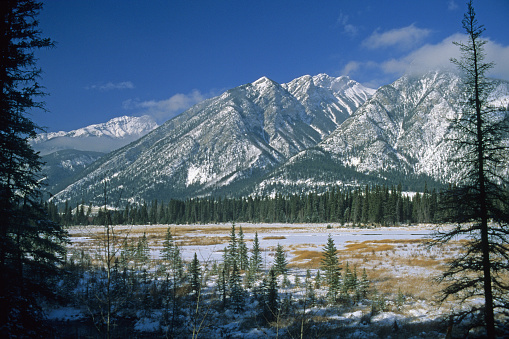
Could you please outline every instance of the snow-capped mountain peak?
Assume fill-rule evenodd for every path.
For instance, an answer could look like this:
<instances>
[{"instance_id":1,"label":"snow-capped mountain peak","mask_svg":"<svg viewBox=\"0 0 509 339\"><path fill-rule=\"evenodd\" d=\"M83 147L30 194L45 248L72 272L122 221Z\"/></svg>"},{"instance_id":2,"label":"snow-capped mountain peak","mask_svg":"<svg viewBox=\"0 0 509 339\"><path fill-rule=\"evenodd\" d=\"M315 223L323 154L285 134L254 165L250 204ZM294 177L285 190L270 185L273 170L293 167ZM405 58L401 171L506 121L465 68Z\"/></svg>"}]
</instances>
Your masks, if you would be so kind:
<instances>
[{"instance_id":1,"label":"snow-capped mountain peak","mask_svg":"<svg viewBox=\"0 0 509 339\"><path fill-rule=\"evenodd\" d=\"M100 190L96 178L110 178L111 188L123 186L126 179L132 183L131 188L139 197L158 196L162 199L168 199L166 188L170 189L172 197L187 197L228 191L232 185L240 185L267 173L297 153L315 145L328 135L361 104L362 99L370 96L369 88L355 100L341 92L358 84L345 77L343 87L335 85L335 79L322 74L315 81L313 77L303 77L297 85L297 79L291 82L294 86L278 83L266 77L262 77L253 82L229 90L221 95L194 106L137 141L102 158L92 165L85 176L55 196L57 200L73 199L73 195L85 186L88 200L93 201Z\"/></svg>"},{"instance_id":2,"label":"snow-capped mountain peak","mask_svg":"<svg viewBox=\"0 0 509 339\"><path fill-rule=\"evenodd\" d=\"M67 132L63 131L38 134L31 142L34 149L44 155L60 150L68 149L72 149L84 151L109 152L125 145L143 136L159 126L152 117L146 115L139 117L131 117L125 116L114 118L104 123L90 125L85 127Z\"/></svg>"}]
</instances>

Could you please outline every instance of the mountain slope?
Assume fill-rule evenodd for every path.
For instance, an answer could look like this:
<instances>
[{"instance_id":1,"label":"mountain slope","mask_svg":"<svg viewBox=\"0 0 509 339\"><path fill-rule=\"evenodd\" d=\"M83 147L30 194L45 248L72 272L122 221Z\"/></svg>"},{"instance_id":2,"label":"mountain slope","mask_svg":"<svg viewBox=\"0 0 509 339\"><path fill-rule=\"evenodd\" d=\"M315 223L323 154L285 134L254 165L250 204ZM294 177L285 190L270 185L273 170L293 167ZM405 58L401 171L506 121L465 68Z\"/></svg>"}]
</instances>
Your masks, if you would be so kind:
<instances>
[{"instance_id":1,"label":"mountain slope","mask_svg":"<svg viewBox=\"0 0 509 339\"><path fill-rule=\"evenodd\" d=\"M72 149L67 149L54 152L50 154L40 157L44 164L41 171L45 175L45 179L43 182L45 186L44 189L52 194L58 192L74 182L75 178L79 176L88 166L105 154L100 152L74 150Z\"/></svg>"},{"instance_id":2,"label":"mountain slope","mask_svg":"<svg viewBox=\"0 0 509 339\"><path fill-rule=\"evenodd\" d=\"M460 105L462 94L460 90L461 79L454 73L431 72L418 76L406 75L389 85L382 87L349 118L315 148L301 152L287 163L262 181L254 191L261 194L270 194L284 186L290 187L294 186L300 190L307 189L295 180L306 176L308 186L327 186L333 184L348 184L352 182L351 171L381 179L394 177L401 181L406 179L416 180L420 177L425 179L443 182L455 180L459 172L451 167L447 160L451 155L452 148L449 139L451 133L449 120L461 113ZM509 102L509 82L497 81L492 98L500 102ZM329 165L327 170L304 175L310 161L319 161L336 165ZM356 175L354 180L374 180Z\"/></svg>"},{"instance_id":3,"label":"mountain slope","mask_svg":"<svg viewBox=\"0 0 509 339\"><path fill-rule=\"evenodd\" d=\"M101 152L105 153L110 152L138 139L152 130L159 126L150 116L135 117L121 116L123 117L114 118L105 123L91 125L83 128L67 132L63 131L38 134L36 138L31 141L31 146L43 156L59 150L71 149L83 151Z\"/></svg>"},{"instance_id":4,"label":"mountain slope","mask_svg":"<svg viewBox=\"0 0 509 339\"><path fill-rule=\"evenodd\" d=\"M78 195L99 204L102 200L105 182L113 200L122 194L122 198L133 202L142 200L180 198L211 194L222 194L239 193L253 180L260 177L299 152L316 145L354 111L373 91L345 77L336 78L321 75L313 77L303 77L283 86L265 77L254 82L230 90L217 97L204 101L164 124L144 137L102 158L85 171L80 179L55 196L55 201L76 200Z\"/></svg>"}]
</instances>

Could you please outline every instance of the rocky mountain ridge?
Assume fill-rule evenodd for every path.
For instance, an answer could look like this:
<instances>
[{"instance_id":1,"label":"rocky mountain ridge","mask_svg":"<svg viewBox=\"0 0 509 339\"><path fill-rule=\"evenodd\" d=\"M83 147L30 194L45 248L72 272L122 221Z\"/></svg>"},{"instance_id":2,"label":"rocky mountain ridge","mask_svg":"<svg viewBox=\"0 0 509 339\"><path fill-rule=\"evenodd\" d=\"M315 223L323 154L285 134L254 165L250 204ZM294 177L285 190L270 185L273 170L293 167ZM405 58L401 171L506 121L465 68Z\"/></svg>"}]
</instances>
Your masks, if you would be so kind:
<instances>
[{"instance_id":1,"label":"rocky mountain ridge","mask_svg":"<svg viewBox=\"0 0 509 339\"><path fill-rule=\"evenodd\" d=\"M451 120L460 115L462 96L461 87L462 79L454 73L431 72L421 75L406 75L389 85L383 86L347 120L315 147L299 153L258 184L254 191L258 194L272 194L283 190L290 193L297 193L312 187L316 188L352 184L352 174L358 180L369 182L380 180L394 184L394 178L400 182L407 180L443 183L456 181L461 172L453 167L449 160L453 148L450 139L454 139L451 129ZM495 86L491 98L493 104L499 107L506 107L509 102L509 81L494 81ZM315 169L313 173L305 174L304 168L309 168L314 163L321 163L322 170ZM507 116L507 111L501 111L500 114Z\"/></svg>"},{"instance_id":2,"label":"rocky mountain ridge","mask_svg":"<svg viewBox=\"0 0 509 339\"><path fill-rule=\"evenodd\" d=\"M138 139L159 126L154 119L147 115L139 117L135 117L123 116L114 118L104 123L96 124L66 132L66 131L43 133L38 134L36 138L32 139L30 142L35 151L39 151L42 156L47 155L56 151L72 149L82 151L102 152L107 153L126 145Z\"/></svg>"},{"instance_id":3,"label":"rocky mountain ridge","mask_svg":"<svg viewBox=\"0 0 509 339\"><path fill-rule=\"evenodd\" d=\"M100 205L104 200L104 187L110 193L110 200L134 203L156 199L164 201L210 195L222 196L285 193L302 193L327 189L335 185L344 186L380 182L395 184L402 181L411 188L424 181L444 182L453 180L455 173L446 161L451 155L451 146L447 141L450 131L449 120L460 114L461 80L455 73L430 72L420 75L407 75L375 91L364 87L347 77L334 78L324 74L300 77L286 84L279 84L265 77L254 82L231 89L219 96L200 103L134 142L101 158L87 168L76 181L54 196L56 202L85 200ZM498 81L493 91L493 100L503 104L509 101L509 82Z\"/></svg>"},{"instance_id":4,"label":"rocky mountain ridge","mask_svg":"<svg viewBox=\"0 0 509 339\"><path fill-rule=\"evenodd\" d=\"M374 91L365 87L346 77L335 78L322 74L317 76L301 77L287 84L281 85L265 77L254 82L231 89L219 96L201 102L138 140L100 159L84 172L81 178L55 196L57 201L73 200L78 193L86 200L97 200L104 190L105 179L113 194L122 195L132 202L141 200L179 198L212 194L245 193L252 180L257 180L297 153L317 144L352 114Z\"/></svg>"}]
</instances>

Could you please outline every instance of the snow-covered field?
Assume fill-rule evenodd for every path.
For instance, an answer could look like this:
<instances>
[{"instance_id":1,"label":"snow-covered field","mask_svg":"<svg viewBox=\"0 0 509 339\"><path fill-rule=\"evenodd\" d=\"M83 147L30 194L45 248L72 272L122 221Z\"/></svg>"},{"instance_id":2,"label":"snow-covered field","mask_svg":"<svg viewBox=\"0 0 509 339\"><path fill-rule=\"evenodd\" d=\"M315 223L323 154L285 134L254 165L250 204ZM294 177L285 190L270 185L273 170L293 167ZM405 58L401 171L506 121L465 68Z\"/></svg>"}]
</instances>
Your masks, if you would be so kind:
<instances>
[{"instance_id":1,"label":"snow-covered field","mask_svg":"<svg viewBox=\"0 0 509 339\"><path fill-rule=\"evenodd\" d=\"M318 303L313 307L302 310L308 324L307 333L317 337L380 338L402 338L410 336L416 338L440 338L445 336L446 324L442 322L450 309L457 306L453 301L441 305L434 301L440 287L431 280L442 271L447 260L460 251L463 240L459 239L445 246L430 248L426 246L436 227L432 225L420 225L400 227L368 228L343 227L335 224L248 224L238 223L234 225L237 233L242 229L247 247L251 250L256 231L262 249L263 267L265 271L272 266L275 248L279 244L285 248L290 269L288 276L291 285L278 291L281 298L292 296L297 302L304 294L303 289L295 285L296 280L302 284L308 269L315 275L320 266L321 253L329 235L334 240L343 270L348 262L350 269L356 269L358 277L365 268L370 284L370 289L378 299L383 298L384 309L375 315L371 314L371 303L374 299L336 307L332 307ZM203 267L208 270L214 262L221 262L224 248L228 245L232 224L211 224L207 225L168 225L114 226L110 230L119 245L124 238L135 239L145 235L149 243L151 261L157 263L161 258L161 251L166 231L169 226L185 260L190 262L195 252ZM207 328L200 337L217 336L221 333L226 333L231 337L253 338L282 336L293 337L290 327L256 327L248 329L239 315L228 311L218 314L211 311L207 316L210 323L225 325ZM92 257L102 254L103 249L105 227L88 226L68 228L71 238L70 249L87 251ZM135 329L140 333L162 330L156 315L159 310L154 310L154 314L147 313L137 321ZM58 320L73 320L86 317L86 311L78 308L54 309L49 317ZM323 327L342 328L344 334L333 335ZM256 305L246 305L246 311L242 316L249 317ZM326 292L323 286L315 291L318 298L325 296ZM213 278L208 281L209 293L213 293L215 282Z\"/></svg>"}]
</instances>

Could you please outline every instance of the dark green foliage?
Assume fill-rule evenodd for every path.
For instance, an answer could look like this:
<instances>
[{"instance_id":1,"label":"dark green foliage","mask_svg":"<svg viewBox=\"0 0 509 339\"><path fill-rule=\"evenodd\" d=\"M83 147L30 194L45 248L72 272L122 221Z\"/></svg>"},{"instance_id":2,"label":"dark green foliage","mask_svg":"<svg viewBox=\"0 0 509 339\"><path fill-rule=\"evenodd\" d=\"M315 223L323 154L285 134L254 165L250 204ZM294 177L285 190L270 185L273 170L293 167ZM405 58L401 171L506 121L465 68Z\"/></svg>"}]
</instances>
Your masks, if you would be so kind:
<instances>
[{"instance_id":1,"label":"dark green foliage","mask_svg":"<svg viewBox=\"0 0 509 339\"><path fill-rule=\"evenodd\" d=\"M251 252L251 256L249 259L249 264L247 272L247 283L250 287L257 278L261 270L262 261L259 242L258 238L258 234L256 231Z\"/></svg>"},{"instance_id":2,"label":"dark green foliage","mask_svg":"<svg viewBox=\"0 0 509 339\"><path fill-rule=\"evenodd\" d=\"M358 299L366 298L368 292L369 286L369 282L365 268L364 267L363 272L361 278L357 286L356 294L358 297Z\"/></svg>"},{"instance_id":3,"label":"dark green foliage","mask_svg":"<svg viewBox=\"0 0 509 339\"><path fill-rule=\"evenodd\" d=\"M263 284L262 309L262 316L264 320L267 324L277 320L279 313L279 300L277 280L277 275L275 271L271 269L268 274L268 278L264 279Z\"/></svg>"},{"instance_id":4,"label":"dark green foliage","mask_svg":"<svg viewBox=\"0 0 509 339\"><path fill-rule=\"evenodd\" d=\"M435 189L430 192L424 182L422 193L418 193L412 198L403 193L402 186L381 186L377 185L346 189L331 188L329 192L284 196L277 193L275 197L219 198L210 197L190 199L184 201L172 200L168 203L153 202L139 205L127 205L123 211L100 211L91 222L98 225L105 223L106 213L117 224L173 224L247 222L320 222L352 223L356 225L367 225L374 224L391 226L412 223L427 223L437 221L446 212L436 209L440 202L440 196ZM46 207L53 220L68 225L85 222L79 222L68 203L60 210L51 203ZM90 214L86 214L86 223L90 218Z\"/></svg>"},{"instance_id":5,"label":"dark green foliage","mask_svg":"<svg viewBox=\"0 0 509 339\"><path fill-rule=\"evenodd\" d=\"M321 268L324 272L325 276L325 283L327 286L327 297L330 303L335 302L340 288L340 273L339 261L336 247L333 240L331 235L329 235L327 243L324 247L323 251L323 255L321 264Z\"/></svg>"},{"instance_id":6,"label":"dark green foliage","mask_svg":"<svg viewBox=\"0 0 509 339\"><path fill-rule=\"evenodd\" d=\"M249 288L243 288L241 278L249 273L240 271L235 260L227 278L223 263L212 262L210 272L208 263L200 263L196 252L189 264L187 278L174 280L180 269L173 267L171 261L176 257L180 262L180 257L170 229L168 229L161 253L162 261L153 260L156 270L145 268L153 265L144 266L137 255L139 242L143 243L143 237L129 237L122 239L123 247L118 251L117 245L111 248L116 254L109 269L105 258L97 267L97 262L83 251L75 250L70 254L64 268L69 274L62 278L59 292L69 303L65 306L87 309L89 317L94 319L96 327L104 337L130 337L124 334L124 325L131 329L133 324L148 318L161 323L161 330L146 335L150 336L179 338L190 336L190 332L199 333L206 332L205 337L212 337L221 331L227 335L231 321L239 321L240 331L244 333L251 328L267 327L289 333L299 320L302 337L308 337L314 324L323 327L313 321L315 311L311 308L318 303L323 308L322 300L315 292L314 283L321 280L317 272L315 282L309 269L301 283L297 283L297 276L294 285L284 282L288 276L279 277L273 267L260 284L259 280ZM356 270L345 269L345 283L354 280ZM288 288L282 295L279 289L281 279ZM378 307L378 298L374 297L373 307ZM207 284L207 277L211 278L215 285ZM107 319L109 319L110 331L107 331ZM280 253L284 254L284 249L280 246ZM114 245L122 243L113 240ZM331 324L322 324L325 328ZM364 306L368 305L365 299ZM254 310L256 315L252 317Z\"/></svg>"},{"instance_id":7,"label":"dark green foliage","mask_svg":"<svg viewBox=\"0 0 509 339\"><path fill-rule=\"evenodd\" d=\"M61 226L49 220L46 210L42 204L40 169L42 165L39 155L29 145L29 138L34 137L39 129L27 115L34 109L43 109L43 103L35 100L44 94L38 81L42 71L37 67L34 52L40 48L50 47L54 44L50 39L41 37L36 18L43 5L32 0L6 1L0 3L0 180L0 333L5 337L47 337L42 326L43 315L38 305L41 298L54 296L50 279L58 273L57 267L65 253L63 245L66 235Z\"/></svg>"},{"instance_id":8,"label":"dark green foliage","mask_svg":"<svg viewBox=\"0 0 509 339\"><path fill-rule=\"evenodd\" d=\"M305 287L305 301L308 306L313 307L316 302L316 296L315 291L311 277L311 273L309 269L307 269L304 283Z\"/></svg>"},{"instance_id":9,"label":"dark green foliage","mask_svg":"<svg viewBox=\"0 0 509 339\"><path fill-rule=\"evenodd\" d=\"M190 264L189 269L189 273L190 285L192 290L195 294L196 297L199 294L201 286L201 266L196 253L194 253L194 255L193 259Z\"/></svg>"},{"instance_id":10,"label":"dark green foliage","mask_svg":"<svg viewBox=\"0 0 509 339\"><path fill-rule=\"evenodd\" d=\"M358 283L356 266L353 270L351 270L348 262L347 262L343 273L343 277L341 289L341 296L343 300L348 301L352 299L357 300L360 298L357 292Z\"/></svg>"},{"instance_id":11,"label":"dark green foliage","mask_svg":"<svg viewBox=\"0 0 509 339\"><path fill-rule=\"evenodd\" d=\"M243 310L244 306L244 291L241 285L241 279L240 272L238 266L236 262L233 263L232 272L230 278L229 286L230 290L230 296L231 306L235 313L239 313Z\"/></svg>"},{"instance_id":12,"label":"dark green foliage","mask_svg":"<svg viewBox=\"0 0 509 339\"><path fill-rule=\"evenodd\" d=\"M142 236L138 240L136 247L135 257L137 262L141 264L142 266L146 264L148 262L149 258L150 250L148 246L148 242L146 237L146 233L144 232Z\"/></svg>"},{"instance_id":13,"label":"dark green foliage","mask_svg":"<svg viewBox=\"0 0 509 339\"><path fill-rule=\"evenodd\" d=\"M184 274L183 271L183 264L181 255L179 247L175 243L170 227L168 227L167 231L163 245L162 254L162 258L165 262L166 269L174 281L174 283L182 279Z\"/></svg>"},{"instance_id":14,"label":"dark green foliage","mask_svg":"<svg viewBox=\"0 0 509 339\"><path fill-rule=\"evenodd\" d=\"M239 269L241 270L245 270L247 269L249 264L248 251L246 244L244 240L244 234L242 230L242 229L241 225L239 228L238 243L238 251Z\"/></svg>"},{"instance_id":15,"label":"dark green foliage","mask_svg":"<svg viewBox=\"0 0 509 339\"><path fill-rule=\"evenodd\" d=\"M286 258L286 254L283 246L278 243L275 253L273 269L277 276L281 274L285 275L286 274L288 270L287 266L288 262Z\"/></svg>"}]
</instances>

